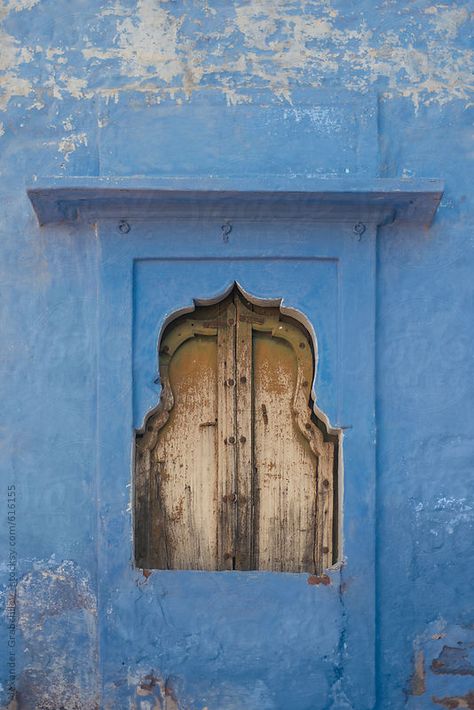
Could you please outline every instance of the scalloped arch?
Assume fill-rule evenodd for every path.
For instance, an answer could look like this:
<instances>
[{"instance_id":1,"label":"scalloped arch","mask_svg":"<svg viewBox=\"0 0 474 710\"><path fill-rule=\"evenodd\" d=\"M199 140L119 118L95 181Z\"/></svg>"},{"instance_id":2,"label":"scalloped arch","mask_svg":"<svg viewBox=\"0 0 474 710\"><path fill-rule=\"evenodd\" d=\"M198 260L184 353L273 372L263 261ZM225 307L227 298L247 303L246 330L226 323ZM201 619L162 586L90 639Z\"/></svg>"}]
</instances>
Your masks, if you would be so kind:
<instances>
[{"instance_id":1,"label":"scalloped arch","mask_svg":"<svg viewBox=\"0 0 474 710\"><path fill-rule=\"evenodd\" d=\"M262 299L247 292L238 282L232 282L224 291L212 298L193 300L193 305L178 310L167 319L160 334L159 365L162 390L158 406L147 416L143 428L135 434L135 536L137 565L153 568L254 569L319 572L337 562L338 473L341 455L341 432L330 425L327 417L316 406L313 386L317 364L317 339L309 320L299 311L285 306L282 299ZM273 551L271 538L279 535L268 522L276 497L280 499L280 526L299 549L294 558L284 542ZM203 448L203 435L194 422L206 410L210 421L198 424L214 431ZM205 386L195 389L203 371L213 384L205 396ZM193 461L192 453L181 456L192 441L201 455ZM186 381L176 369L176 362L191 373ZM188 545L186 538L199 540L201 535L207 544ZM305 470L300 482L301 496L295 482L300 468ZM279 438L287 442L286 453L279 448ZM278 473L263 475L266 466ZM289 500L281 497L285 484ZM203 523L203 510L211 520ZM179 459L180 472L172 469ZM285 380L283 391L277 380ZM213 525L216 529L215 542L212 537ZM201 370L195 369L193 363L200 363ZM298 434L290 434L296 425ZM233 507L226 504L235 498ZM207 500L216 491L213 501ZM311 478L314 467L314 487Z\"/></svg>"}]
</instances>

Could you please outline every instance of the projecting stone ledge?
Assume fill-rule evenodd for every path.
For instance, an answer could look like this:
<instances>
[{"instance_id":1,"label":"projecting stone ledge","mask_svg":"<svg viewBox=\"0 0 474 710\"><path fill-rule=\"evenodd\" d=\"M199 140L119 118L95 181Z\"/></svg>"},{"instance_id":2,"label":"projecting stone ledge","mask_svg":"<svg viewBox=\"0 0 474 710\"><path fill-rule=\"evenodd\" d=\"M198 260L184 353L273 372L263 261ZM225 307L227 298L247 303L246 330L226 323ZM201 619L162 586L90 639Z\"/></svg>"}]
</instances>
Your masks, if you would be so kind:
<instances>
[{"instance_id":1,"label":"projecting stone ledge","mask_svg":"<svg viewBox=\"0 0 474 710\"><path fill-rule=\"evenodd\" d=\"M269 219L307 219L319 222L339 222L358 221L380 225L399 221L419 224L428 227L431 223L443 193L443 182L437 179L362 179L263 177L240 178L170 177L145 178L131 177L46 177L37 179L27 191L40 225L64 222L73 222L79 219L152 219L185 217Z\"/></svg>"}]
</instances>

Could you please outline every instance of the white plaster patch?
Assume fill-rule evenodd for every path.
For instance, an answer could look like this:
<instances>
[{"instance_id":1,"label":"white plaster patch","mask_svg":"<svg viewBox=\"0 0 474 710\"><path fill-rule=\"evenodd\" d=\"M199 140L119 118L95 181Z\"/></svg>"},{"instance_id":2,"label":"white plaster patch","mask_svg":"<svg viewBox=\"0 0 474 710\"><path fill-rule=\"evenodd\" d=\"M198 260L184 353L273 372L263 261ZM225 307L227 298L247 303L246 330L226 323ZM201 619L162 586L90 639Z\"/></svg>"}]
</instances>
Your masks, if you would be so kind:
<instances>
[{"instance_id":1,"label":"white plaster patch","mask_svg":"<svg viewBox=\"0 0 474 710\"><path fill-rule=\"evenodd\" d=\"M252 102L252 100L250 96L239 92L229 87L223 87L223 92L225 96L227 105L232 106L240 104L248 104Z\"/></svg>"},{"instance_id":2,"label":"white plaster patch","mask_svg":"<svg viewBox=\"0 0 474 710\"><path fill-rule=\"evenodd\" d=\"M45 53L45 55L48 61L56 61L64 55L64 49L57 47L47 47ZM37 51L42 51L41 47L37 47Z\"/></svg>"},{"instance_id":3,"label":"white plaster patch","mask_svg":"<svg viewBox=\"0 0 474 710\"><path fill-rule=\"evenodd\" d=\"M111 37L108 43L86 38L77 47L53 46L42 47L39 38L31 48L0 29L0 71L3 75L0 102L0 110L5 109L10 98L27 96L34 91L36 79L23 76L24 65L38 59L42 90L46 87L53 99L90 98L96 93L116 99L120 92L162 93L172 99L179 90L189 96L201 86L209 83L221 90L230 105L251 101L245 90L256 85L268 87L277 97L291 102L293 87L302 82L317 87L330 81L339 87L359 92L369 91L374 84L382 84L381 89L387 97L402 96L409 98L416 107L459 99L469 102L474 88L473 51L456 43L457 35L470 18L466 7L447 3L429 6L424 9L425 24L415 23L416 13L406 13L407 25L398 31L377 28L383 8L374 9L374 25L371 17L348 12L344 25L337 23L338 13L327 0L234 0L231 4L233 11L223 14L218 0L207 0L204 7L196 7L194 13L174 13L177 4L152 0L139 0L131 5L114 2L97 10L96 21L106 23L108 32L94 34L99 38ZM34 6L39 0L8 0L2 15ZM105 62L114 62L113 68L98 84L95 68ZM80 51L85 63L68 62L69 50ZM412 37L417 32L416 45Z\"/></svg>"},{"instance_id":4,"label":"white plaster patch","mask_svg":"<svg viewBox=\"0 0 474 710\"><path fill-rule=\"evenodd\" d=\"M474 508L466 502L467 498L439 497L434 504L434 510L441 511L449 511L449 518L445 523L448 534L453 534L455 527L462 523L471 523L474 519Z\"/></svg>"},{"instance_id":5,"label":"white plaster patch","mask_svg":"<svg viewBox=\"0 0 474 710\"><path fill-rule=\"evenodd\" d=\"M63 126L66 131L73 131L74 127L72 119L72 116L68 116L67 118L62 121Z\"/></svg>"},{"instance_id":6,"label":"white plaster patch","mask_svg":"<svg viewBox=\"0 0 474 710\"><path fill-rule=\"evenodd\" d=\"M469 13L467 7L459 7L455 5L443 5L430 7L425 12L432 15L431 23L435 32L442 34L445 39L454 40L458 34L460 28L469 18Z\"/></svg>"},{"instance_id":7,"label":"white plaster patch","mask_svg":"<svg viewBox=\"0 0 474 710\"><path fill-rule=\"evenodd\" d=\"M78 146L82 145L87 146L88 144L87 136L85 132L78 132L66 136L59 141L58 148L58 152L62 153L66 161L68 161L70 154L76 150Z\"/></svg>"},{"instance_id":8,"label":"white plaster patch","mask_svg":"<svg viewBox=\"0 0 474 710\"><path fill-rule=\"evenodd\" d=\"M341 132L343 127L342 124L341 114L338 110L331 106L326 107L322 106L314 106L309 108L295 107L285 110L283 115L285 120L291 117L297 124L307 119L320 133L326 133L330 135Z\"/></svg>"},{"instance_id":9,"label":"white plaster patch","mask_svg":"<svg viewBox=\"0 0 474 710\"><path fill-rule=\"evenodd\" d=\"M152 0L138 0L135 15L126 18L118 22L117 28L118 34L118 44L121 49L120 59L124 67L124 73L128 73L138 77L154 73L165 82L169 83L182 73L182 65L177 52L177 36L182 20L174 18L162 5Z\"/></svg>"},{"instance_id":10,"label":"white plaster patch","mask_svg":"<svg viewBox=\"0 0 474 710\"><path fill-rule=\"evenodd\" d=\"M39 3L39 0L6 0L5 8L9 12L19 12L25 10L30 10Z\"/></svg>"},{"instance_id":11,"label":"white plaster patch","mask_svg":"<svg viewBox=\"0 0 474 710\"><path fill-rule=\"evenodd\" d=\"M19 42L13 37L0 28L0 73L1 77L0 86L0 110L5 110L10 99L14 96L27 96L34 90L30 81L19 76L19 66L23 64L31 61L33 55L27 48L20 46Z\"/></svg>"},{"instance_id":12,"label":"white plaster patch","mask_svg":"<svg viewBox=\"0 0 474 710\"><path fill-rule=\"evenodd\" d=\"M59 78L62 85L61 90L76 99L89 98L93 96L93 92L88 90L88 79L71 76L62 72Z\"/></svg>"},{"instance_id":13,"label":"white plaster patch","mask_svg":"<svg viewBox=\"0 0 474 710\"><path fill-rule=\"evenodd\" d=\"M43 101L35 100L33 103L28 106L28 110L37 109L35 110L40 110L44 108L45 107L45 103Z\"/></svg>"},{"instance_id":14,"label":"white plaster patch","mask_svg":"<svg viewBox=\"0 0 474 710\"><path fill-rule=\"evenodd\" d=\"M441 32L447 32L441 42L439 37L433 38L431 32L425 34L425 47L419 48L404 42L402 37L390 30L374 36L363 20L357 29L339 29L325 4L314 7L312 14L304 13L301 1L285 2L281 0L254 0L236 7L236 21L252 60L251 73L267 82L273 88L279 83L288 87L303 71L317 80L331 74L337 74L342 66L341 81L347 89L364 92L381 77L388 80L388 96L397 94L411 98L416 108L422 103L428 104L434 102L442 104L454 98L468 99L473 87L473 55L471 51L450 45L445 40L454 38L463 22L469 18L465 12L445 6L436 9L432 21ZM272 60L279 71L273 72L268 51L273 51ZM277 25L280 29L277 41L274 36Z\"/></svg>"},{"instance_id":15,"label":"white plaster patch","mask_svg":"<svg viewBox=\"0 0 474 710\"><path fill-rule=\"evenodd\" d=\"M461 498L442 496L428 503L418 502L414 504L414 509L417 522L421 523L423 519L429 519L435 513L440 525L439 529L431 528L429 534L438 537L441 529L450 535L454 533L455 529L458 525L474 522L474 507L469 503L465 497Z\"/></svg>"}]
</instances>

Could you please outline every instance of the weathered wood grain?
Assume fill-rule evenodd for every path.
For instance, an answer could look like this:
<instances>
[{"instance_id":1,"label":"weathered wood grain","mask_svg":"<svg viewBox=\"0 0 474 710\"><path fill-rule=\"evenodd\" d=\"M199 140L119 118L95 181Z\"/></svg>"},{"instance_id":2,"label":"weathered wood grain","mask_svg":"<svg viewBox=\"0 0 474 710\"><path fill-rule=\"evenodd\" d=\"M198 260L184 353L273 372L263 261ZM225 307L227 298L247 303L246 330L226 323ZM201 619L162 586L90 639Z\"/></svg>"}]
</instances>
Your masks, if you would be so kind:
<instances>
[{"instance_id":1,"label":"weathered wood grain","mask_svg":"<svg viewBox=\"0 0 474 710\"><path fill-rule=\"evenodd\" d=\"M229 303L225 310L225 325L218 328L218 357L217 370L218 392L217 430L218 442L218 496L219 506L218 549L218 560L217 569L233 570L235 565L236 511L237 498L236 485L236 382L235 339L236 309L234 303Z\"/></svg>"},{"instance_id":2,"label":"weathered wood grain","mask_svg":"<svg viewBox=\"0 0 474 710\"><path fill-rule=\"evenodd\" d=\"M196 336L182 344L174 355L169 366L169 378L174 397L174 404L167 422L160 433L156 447L152 451L152 469L157 480L156 492L158 504L152 526L152 537L158 544L157 554L159 567L167 569L215 569L217 556L216 538L217 524L217 503L216 496L217 474L216 447L216 427L200 425L216 420L217 410L217 345L215 337Z\"/></svg>"},{"instance_id":3,"label":"weathered wood grain","mask_svg":"<svg viewBox=\"0 0 474 710\"><path fill-rule=\"evenodd\" d=\"M253 479L254 467L253 463L252 388L252 313L246 308L237 292L234 296L236 311L236 411L237 433L237 510L236 569L246 570L255 568L255 564L253 552L254 540L254 500Z\"/></svg>"},{"instance_id":4,"label":"weathered wood grain","mask_svg":"<svg viewBox=\"0 0 474 710\"><path fill-rule=\"evenodd\" d=\"M166 569L241 570L250 569L319 573L334 562L337 554L334 519L339 439L315 414L311 394L314 371L314 357L309 335L301 325L282 315L279 309L252 305L236 290L216 306L202 307L170 324L161 343L160 374L163 388L160 404L136 439L135 526L137 565Z\"/></svg>"},{"instance_id":5,"label":"weathered wood grain","mask_svg":"<svg viewBox=\"0 0 474 710\"><path fill-rule=\"evenodd\" d=\"M254 425L255 447L255 465L257 470L258 492L258 537L257 564L259 569L286 571L314 571L314 561L316 506L316 483L317 463L308 443L295 424L292 407L297 375L297 362L295 354L290 345L283 340L273 338L271 333L255 333L253 340L254 355L253 359L255 420Z\"/></svg>"}]
</instances>

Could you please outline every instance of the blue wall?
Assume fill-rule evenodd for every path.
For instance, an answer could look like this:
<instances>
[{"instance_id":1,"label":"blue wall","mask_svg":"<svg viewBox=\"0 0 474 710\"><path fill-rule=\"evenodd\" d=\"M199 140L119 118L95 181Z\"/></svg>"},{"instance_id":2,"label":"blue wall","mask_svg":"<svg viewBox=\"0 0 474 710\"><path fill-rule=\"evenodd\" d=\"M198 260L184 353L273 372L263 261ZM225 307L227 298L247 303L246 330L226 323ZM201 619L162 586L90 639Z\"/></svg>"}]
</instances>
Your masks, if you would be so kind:
<instances>
[{"instance_id":1,"label":"blue wall","mask_svg":"<svg viewBox=\"0 0 474 710\"><path fill-rule=\"evenodd\" d=\"M240 611L242 624L252 624L251 645L235 618L227 634L224 617L209 631L205 582L192 581L198 613L189 619L190 596L172 581L157 595L161 582L135 574L133 598L115 587L117 606L135 604L136 615L118 615L112 639L134 639L134 653L121 655L120 645L106 652L124 667L120 677L102 665L108 617L115 613L97 593L104 588L100 560L114 551L100 549L104 513L97 503L101 439L97 436L98 294L103 267L101 235L90 225L39 227L24 191L35 175L214 174L224 176L272 174L319 176L441 177L446 181L446 193L430 230L398 225L381 229L377 239L375 359L377 442L376 530L376 708L473 707L474 594L472 465L474 454L471 404L474 398L473 321L473 149L470 3L293 1L249 2L190 1L126 2L9 0L0 11L0 92L2 387L2 490L4 529L2 539L2 598L7 610L0 636L3 704L8 704L9 574L8 486L16 486L16 672L20 708L156 707L225 710L232 708L371 708L374 701L361 698L357 661L341 667L339 654L314 664L319 642L314 628L306 629L308 608L317 619L317 589L293 577L259 597L247 589L252 580L223 578L219 593ZM124 618L146 630L148 608L161 617L157 655L135 629L120 626ZM343 653L344 629L334 639L324 634L321 644ZM246 599L254 605L247 619L243 617ZM333 584L330 595L343 593Z\"/></svg>"}]
</instances>

